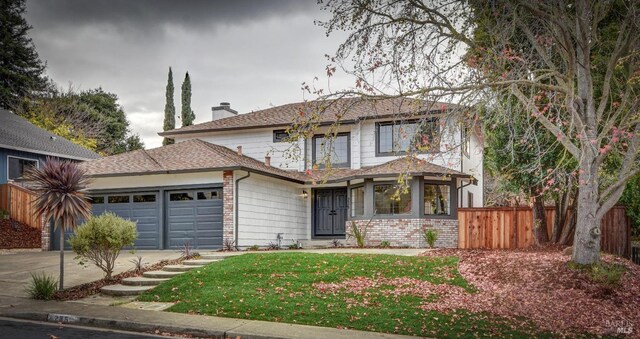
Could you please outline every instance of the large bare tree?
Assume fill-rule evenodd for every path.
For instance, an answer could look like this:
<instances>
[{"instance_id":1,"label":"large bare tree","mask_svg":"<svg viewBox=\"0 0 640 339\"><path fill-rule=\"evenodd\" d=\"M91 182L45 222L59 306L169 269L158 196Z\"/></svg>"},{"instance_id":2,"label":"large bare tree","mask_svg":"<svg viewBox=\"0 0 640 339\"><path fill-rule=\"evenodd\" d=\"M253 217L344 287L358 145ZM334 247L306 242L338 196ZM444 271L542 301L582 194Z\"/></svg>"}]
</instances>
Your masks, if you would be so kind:
<instances>
[{"instance_id":1,"label":"large bare tree","mask_svg":"<svg viewBox=\"0 0 640 339\"><path fill-rule=\"evenodd\" d=\"M581 265L599 262L601 217L619 200L627 181L639 171L640 118L638 113L640 73L640 1L586 1L471 0L467 1L375 0L329 0L321 5L333 15L327 22L320 22L330 34L335 31L348 31L348 37L341 45L332 61L357 79L354 88L332 93L318 91L323 97L352 94L375 99L398 96L454 102L461 105L455 107L484 107L491 114L513 115L526 114L536 119L539 127L547 129L579 165L575 174L579 187L573 260ZM469 119L469 110L447 109L444 113ZM503 103L517 100L520 110L512 110ZM327 69L329 75L335 71L333 63Z\"/></svg>"}]
</instances>

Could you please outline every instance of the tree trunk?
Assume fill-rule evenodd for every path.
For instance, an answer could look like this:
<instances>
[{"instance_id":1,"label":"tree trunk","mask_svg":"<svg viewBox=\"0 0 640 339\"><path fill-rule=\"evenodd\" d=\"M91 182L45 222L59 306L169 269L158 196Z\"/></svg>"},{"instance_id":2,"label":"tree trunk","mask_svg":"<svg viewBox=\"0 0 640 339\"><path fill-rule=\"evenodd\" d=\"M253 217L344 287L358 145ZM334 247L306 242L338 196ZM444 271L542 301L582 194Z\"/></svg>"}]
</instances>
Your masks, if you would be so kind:
<instances>
[{"instance_id":1,"label":"tree trunk","mask_svg":"<svg viewBox=\"0 0 640 339\"><path fill-rule=\"evenodd\" d=\"M65 236L63 227L59 226L60 236L60 264L59 285L59 290L63 290L64 282L64 236Z\"/></svg>"},{"instance_id":2,"label":"tree trunk","mask_svg":"<svg viewBox=\"0 0 640 339\"><path fill-rule=\"evenodd\" d=\"M533 222L534 220L533 232L537 245L541 245L547 243L549 240L545 211L544 200L543 196L539 193L537 187L531 187L531 194L534 200L533 203Z\"/></svg>"},{"instance_id":3,"label":"tree trunk","mask_svg":"<svg viewBox=\"0 0 640 339\"><path fill-rule=\"evenodd\" d=\"M558 242L559 244L564 245L572 245L575 231L577 210L577 198L574 198L572 205L566 216L565 224L563 228L562 233Z\"/></svg>"},{"instance_id":4,"label":"tree trunk","mask_svg":"<svg viewBox=\"0 0 640 339\"><path fill-rule=\"evenodd\" d=\"M573 250L573 261L579 264L590 264L597 263L600 259L600 221L596 217L599 206L598 200L599 194L597 166L595 159L595 152L588 148L583 152L580 164L580 184L578 194L577 214Z\"/></svg>"},{"instance_id":5,"label":"tree trunk","mask_svg":"<svg viewBox=\"0 0 640 339\"><path fill-rule=\"evenodd\" d=\"M571 182L567 180L566 182L566 188L560 196L556 199L555 204L555 213L554 224L552 230L551 242L558 243L562 235L564 228L568 227L567 223L568 219L567 217L569 213L569 205L571 194L572 196Z\"/></svg>"}]
</instances>

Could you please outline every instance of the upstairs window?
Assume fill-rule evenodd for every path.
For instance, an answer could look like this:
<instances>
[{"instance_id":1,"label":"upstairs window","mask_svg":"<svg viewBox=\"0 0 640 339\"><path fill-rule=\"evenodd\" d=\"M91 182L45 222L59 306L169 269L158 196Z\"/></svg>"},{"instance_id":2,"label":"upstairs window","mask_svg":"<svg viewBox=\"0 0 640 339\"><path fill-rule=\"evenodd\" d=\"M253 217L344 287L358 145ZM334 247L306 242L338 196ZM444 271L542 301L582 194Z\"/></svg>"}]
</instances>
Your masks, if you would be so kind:
<instances>
[{"instance_id":1,"label":"upstairs window","mask_svg":"<svg viewBox=\"0 0 640 339\"><path fill-rule=\"evenodd\" d=\"M425 152L431 152L438 149L436 142L437 133L439 130L438 119L431 119L424 121L386 122L381 122L376 124L376 130L377 146L376 152L377 156L397 155L405 154L412 151Z\"/></svg>"},{"instance_id":2,"label":"upstairs window","mask_svg":"<svg viewBox=\"0 0 640 339\"><path fill-rule=\"evenodd\" d=\"M286 142L288 138L288 134L286 130L274 130L273 133L273 142L276 143Z\"/></svg>"},{"instance_id":3,"label":"upstairs window","mask_svg":"<svg viewBox=\"0 0 640 339\"><path fill-rule=\"evenodd\" d=\"M332 140L323 136L313 136L313 164L317 164L318 166L323 167L328 159L333 167L350 167L350 158L349 133L340 133Z\"/></svg>"},{"instance_id":4,"label":"upstairs window","mask_svg":"<svg viewBox=\"0 0 640 339\"><path fill-rule=\"evenodd\" d=\"M463 126L462 129L462 136L461 140L462 146L462 151L464 155L465 155L468 159L470 155L469 151L470 147L470 128L467 126Z\"/></svg>"},{"instance_id":5,"label":"upstairs window","mask_svg":"<svg viewBox=\"0 0 640 339\"><path fill-rule=\"evenodd\" d=\"M23 177L27 169L31 167L38 167L38 161L30 159L19 158L8 156L8 179L11 180L17 179Z\"/></svg>"}]
</instances>

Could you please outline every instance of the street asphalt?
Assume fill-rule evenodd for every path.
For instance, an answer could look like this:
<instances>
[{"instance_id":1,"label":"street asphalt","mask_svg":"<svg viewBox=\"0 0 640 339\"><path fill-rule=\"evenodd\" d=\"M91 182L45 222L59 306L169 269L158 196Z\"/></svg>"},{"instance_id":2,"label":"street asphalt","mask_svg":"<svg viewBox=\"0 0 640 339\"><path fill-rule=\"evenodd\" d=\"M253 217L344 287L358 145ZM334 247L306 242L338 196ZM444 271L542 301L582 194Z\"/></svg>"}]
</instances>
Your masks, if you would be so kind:
<instances>
[{"instance_id":1,"label":"street asphalt","mask_svg":"<svg viewBox=\"0 0 640 339\"><path fill-rule=\"evenodd\" d=\"M83 339L87 338L98 339L112 339L116 338L121 339L167 338L167 336L161 336L131 332L90 328L79 326L55 324L51 323L43 322L20 320L5 318L0 318L0 338L14 339Z\"/></svg>"}]
</instances>

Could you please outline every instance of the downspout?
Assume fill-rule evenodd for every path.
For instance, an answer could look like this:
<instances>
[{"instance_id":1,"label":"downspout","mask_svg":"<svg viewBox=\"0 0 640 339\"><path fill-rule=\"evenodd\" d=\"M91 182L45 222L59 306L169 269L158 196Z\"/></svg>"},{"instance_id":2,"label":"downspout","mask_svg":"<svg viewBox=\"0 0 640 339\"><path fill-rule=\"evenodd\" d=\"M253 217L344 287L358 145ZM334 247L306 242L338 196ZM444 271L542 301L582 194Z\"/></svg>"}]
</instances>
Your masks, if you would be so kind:
<instances>
[{"instance_id":1,"label":"downspout","mask_svg":"<svg viewBox=\"0 0 640 339\"><path fill-rule=\"evenodd\" d=\"M464 174L464 156L463 147L464 149L463 143L465 142L464 137L465 139L464 132L464 126L461 127L460 134L461 141L460 148L460 172ZM459 192L458 197L459 195L459 204L460 208L463 208L463 202L462 189L465 187L470 185L471 181L468 184L460 186L461 187L457 188ZM456 184L457 186L457 181Z\"/></svg>"},{"instance_id":2,"label":"downspout","mask_svg":"<svg viewBox=\"0 0 640 339\"><path fill-rule=\"evenodd\" d=\"M250 172L247 171L247 175L243 177L242 177L235 180L234 190L235 188L234 199L235 204L234 209L234 238L235 246L238 251L239 249L238 244L239 238L238 234L239 230L239 225L238 218L239 214L238 210L239 202L239 182L250 177Z\"/></svg>"}]
</instances>

